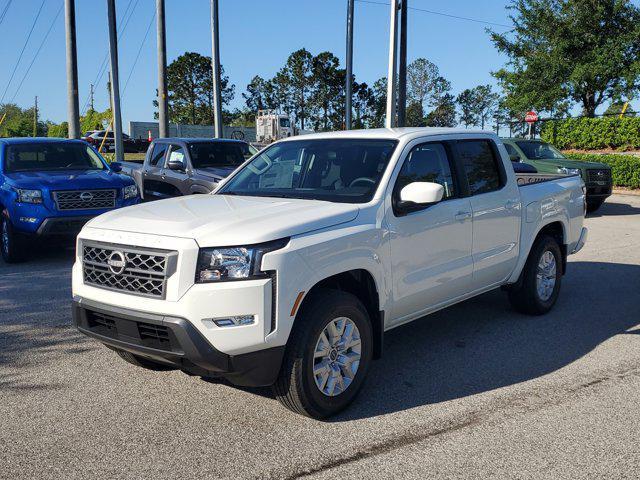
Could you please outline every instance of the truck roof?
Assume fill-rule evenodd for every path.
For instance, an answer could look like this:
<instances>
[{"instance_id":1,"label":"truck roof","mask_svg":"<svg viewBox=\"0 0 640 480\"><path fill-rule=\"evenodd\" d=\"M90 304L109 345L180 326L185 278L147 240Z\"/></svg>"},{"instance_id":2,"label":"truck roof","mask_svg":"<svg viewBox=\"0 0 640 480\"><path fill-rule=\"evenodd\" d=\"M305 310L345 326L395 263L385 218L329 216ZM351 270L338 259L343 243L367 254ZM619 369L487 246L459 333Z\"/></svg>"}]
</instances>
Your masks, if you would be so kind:
<instances>
[{"instance_id":1,"label":"truck roof","mask_svg":"<svg viewBox=\"0 0 640 480\"><path fill-rule=\"evenodd\" d=\"M485 134L496 135L492 132L479 130L472 130L460 128L413 127L403 127L399 128L386 128L355 130L306 134L287 138L282 141L294 141L298 139L350 138L367 139L397 139L409 137L416 137L431 136L453 134Z\"/></svg>"},{"instance_id":2,"label":"truck roof","mask_svg":"<svg viewBox=\"0 0 640 480\"><path fill-rule=\"evenodd\" d=\"M153 140L156 142L172 142L195 143L209 142L214 143L218 142L231 143L248 143L243 140L223 138L199 137L194 138L190 137L165 137L163 138L157 138Z\"/></svg>"},{"instance_id":3,"label":"truck roof","mask_svg":"<svg viewBox=\"0 0 640 480\"><path fill-rule=\"evenodd\" d=\"M72 143L86 143L82 140L78 139L70 139L51 137L12 137L8 138L0 138L0 142L8 145L19 144L46 143L57 143L61 142Z\"/></svg>"}]
</instances>

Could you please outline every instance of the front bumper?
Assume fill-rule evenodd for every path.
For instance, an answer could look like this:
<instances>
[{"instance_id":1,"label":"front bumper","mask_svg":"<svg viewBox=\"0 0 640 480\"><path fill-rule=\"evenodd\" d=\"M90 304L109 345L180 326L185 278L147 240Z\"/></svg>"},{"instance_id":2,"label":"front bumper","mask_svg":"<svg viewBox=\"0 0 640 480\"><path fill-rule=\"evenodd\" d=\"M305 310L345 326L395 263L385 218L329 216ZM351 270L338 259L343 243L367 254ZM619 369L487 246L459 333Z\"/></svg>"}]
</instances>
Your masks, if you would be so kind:
<instances>
[{"instance_id":1,"label":"front bumper","mask_svg":"<svg viewBox=\"0 0 640 480\"><path fill-rule=\"evenodd\" d=\"M113 348L121 349L174 367L190 374L208 377L224 377L236 385L257 387L272 385L277 377L284 353L285 346L274 347L237 355L228 355L214 348L196 328L187 319L180 317L145 313L75 297L72 305L73 321L79 331Z\"/></svg>"},{"instance_id":2,"label":"front bumper","mask_svg":"<svg viewBox=\"0 0 640 480\"><path fill-rule=\"evenodd\" d=\"M36 231L37 236L57 235L64 236L76 236L85 224L95 216L91 215L89 216L65 217L57 217L44 219Z\"/></svg>"},{"instance_id":3,"label":"front bumper","mask_svg":"<svg viewBox=\"0 0 640 480\"><path fill-rule=\"evenodd\" d=\"M580 251L584 246L587 240L588 236L588 229L585 227L583 227L579 238L578 241L574 247L571 252L571 254L574 254Z\"/></svg>"}]
</instances>

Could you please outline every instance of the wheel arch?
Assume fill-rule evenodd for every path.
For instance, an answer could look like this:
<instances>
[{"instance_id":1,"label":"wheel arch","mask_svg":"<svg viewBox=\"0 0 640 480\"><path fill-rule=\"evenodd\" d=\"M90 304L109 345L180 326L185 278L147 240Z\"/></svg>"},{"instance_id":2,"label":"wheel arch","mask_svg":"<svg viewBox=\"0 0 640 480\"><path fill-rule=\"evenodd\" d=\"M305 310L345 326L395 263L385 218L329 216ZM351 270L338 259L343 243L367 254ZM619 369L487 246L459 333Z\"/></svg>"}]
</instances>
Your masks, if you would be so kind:
<instances>
[{"instance_id":1,"label":"wheel arch","mask_svg":"<svg viewBox=\"0 0 640 480\"><path fill-rule=\"evenodd\" d=\"M305 295L296 313L294 324L298 321L302 311L304 311L305 305L309 303L314 294L322 290L337 290L352 294L358 298L363 304L367 310L371 323L373 335L373 358L380 358L382 354L384 330L384 312L380 306L380 291L374 276L368 269L353 269L334 274L316 282L308 291Z\"/></svg>"}]
</instances>

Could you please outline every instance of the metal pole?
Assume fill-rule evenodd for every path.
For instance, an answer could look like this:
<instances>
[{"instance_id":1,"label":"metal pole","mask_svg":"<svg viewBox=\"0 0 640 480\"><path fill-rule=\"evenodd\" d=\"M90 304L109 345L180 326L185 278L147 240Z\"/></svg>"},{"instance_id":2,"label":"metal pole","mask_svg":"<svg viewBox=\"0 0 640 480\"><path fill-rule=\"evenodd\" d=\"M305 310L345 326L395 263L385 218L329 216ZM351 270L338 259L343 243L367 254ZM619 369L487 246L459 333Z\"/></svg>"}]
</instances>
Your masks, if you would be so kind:
<instances>
[{"instance_id":1,"label":"metal pole","mask_svg":"<svg viewBox=\"0 0 640 480\"><path fill-rule=\"evenodd\" d=\"M165 4L164 0L156 0L157 18L157 49L158 71L158 95L159 117L159 138L169 137L168 103L167 94L167 75L166 70L167 66L166 59L166 38L165 15Z\"/></svg>"},{"instance_id":2,"label":"metal pole","mask_svg":"<svg viewBox=\"0 0 640 480\"><path fill-rule=\"evenodd\" d=\"M220 79L220 60L219 37L219 27L218 4L218 0L211 0L211 18L212 40L212 61L213 83L214 134L216 138L223 138L222 113Z\"/></svg>"},{"instance_id":3,"label":"metal pole","mask_svg":"<svg viewBox=\"0 0 640 480\"><path fill-rule=\"evenodd\" d=\"M78 95L78 79L76 38L75 17L75 0L65 0L65 20L66 42L67 95L68 113L68 138L80 138L79 104Z\"/></svg>"},{"instance_id":4,"label":"metal pole","mask_svg":"<svg viewBox=\"0 0 640 480\"><path fill-rule=\"evenodd\" d=\"M407 89L407 26L408 0L401 0L400 23L399 59L398 86L398 126L402 127L406 126Z\"/></svg>"},{"instance_id":5,"label":"metal pole","mask_svg":"<svg viewBox=\"0 0 640 480\"><path fill-rule=\"evenodd\" d=\"M37 137L38 114L38 98L36 95L35 97L34 111L33 122L33 137Z\"/></svg>"},{"instance_id":6,"label":"metal pole","mask_svg":"<svg viewBox=\"0 0 640 480\"><path fill-rule=\"evenodd\" d=\"M396 126L396 76L397 54L397 24L398 0L391 0L390 29L389 55L388 76L387 101L385 125L386 128L392 128Z\"/></svg>"},{"instance_id":7,"label":"metal pole","mask_svg":"<svg viewBox=\"0 0 640 480\"><path fill-rule=\"evenodd\" d=\"M348 131L352 126L352 84L353 86L352 75L353 49L353 34L354 0L348 0L347 17L346 55L346 64L345 107L345 127Z\"/></svg>"},{"instance_id":8,"label":"metal pole","mask_svg":"<svg viewBox=\"0 0 640 480\"><path fill-rule=\"evenodd\" d=\"M112 111L114 127L115 155L116 161L121 162L124 158L122 134L122 125L120 103L119 84L117 38L116 17L116 11L115 0L107 0L108 14L109 39L110 51L111 81L111 94L113 111Z\"/></svg>"}]
</instances>

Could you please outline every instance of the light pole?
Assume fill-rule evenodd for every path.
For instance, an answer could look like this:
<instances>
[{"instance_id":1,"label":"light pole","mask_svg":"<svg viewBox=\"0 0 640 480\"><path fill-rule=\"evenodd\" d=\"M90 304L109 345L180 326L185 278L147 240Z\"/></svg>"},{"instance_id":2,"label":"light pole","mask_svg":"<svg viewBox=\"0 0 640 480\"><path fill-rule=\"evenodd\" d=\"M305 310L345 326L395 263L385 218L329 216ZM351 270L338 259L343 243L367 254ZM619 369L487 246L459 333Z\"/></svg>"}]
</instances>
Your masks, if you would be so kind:
<instances>
[{"instance_id":1,"label":"light pole","mask_svg":"<svg viewBox=\"0 0 640 480\"><path fill-rule=\"evenodd\" d=\"M212 40L212 62L213 84L214 133L216 138L223 138L222 113L220 79L220 60L219 35L218 0L211 0L211 18Z\"/></svg>"},{"instance_id":2,"label":"light pole","mask_svg":"<svg viewBox=\"0 0 640 480\"><path fill-rule=\"evenodd\" d=\"M353 83L352 78L353 48L353 32L354 0L348 0L347 13L347 25L346 48L346 64L345 107L345 127L348 131L352 126L352 87Z\"/></svg>"},{"instance_id":3,"label":"light pole","mask_svg":"<svg viewBox=\"0 0 640 480\"><path fill-rule=\"evenodd\" d=\"M392 128L396 126L396 85L397 81L396 77L397 55L397 26L398 0L391 0L390 27L389 57L387 95L387 100L385 126L387 128Z\"/></svg>"}]
</instances>

